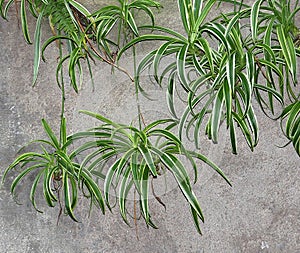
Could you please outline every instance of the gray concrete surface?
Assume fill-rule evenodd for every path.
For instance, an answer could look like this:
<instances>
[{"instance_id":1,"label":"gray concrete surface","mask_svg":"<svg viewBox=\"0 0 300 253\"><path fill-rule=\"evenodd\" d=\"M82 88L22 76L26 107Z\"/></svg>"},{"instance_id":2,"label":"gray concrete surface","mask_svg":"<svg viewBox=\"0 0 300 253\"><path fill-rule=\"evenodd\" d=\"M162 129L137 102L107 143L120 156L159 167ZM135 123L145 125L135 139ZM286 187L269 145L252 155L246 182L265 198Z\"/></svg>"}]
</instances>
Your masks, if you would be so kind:
<instances>
[{"instance_id":1,"label":"gray concrete surface","mask_svg":"<svg viewBox=\"0 0 300 253\"><path fill-rule=\"evenodd\" d=\"M277 122L272 122L258 112L261 129L260 143L253 153L249 151L241 136L238 156L232 156L227 134L222 135L220 145L211 145L205 142L203 151L221 166L233 183L232 189L207 167L202 166L199 181L194 187L203 209L206 220L202 226L203 236L197 234L191 219L188 207L179 190L170 181L167 192L161 197L166 205L166 211L155 201L151 201L154 220L160 228L157 230L146 228L142 220L138 221L138 241L135 226L129 227L123 223L116 209L104 216L96 208L88 218L88 201L80 199L76 213L82 223L74 223L64 215L56 226L58 208L47 208L43 201L38 201L43 210L43 214L35 212L27 198L29 177L19 189L19 195L22 205L17 205L9 194L9 185L5 184L0 190L0 252L7 253L75 253L150 252L183 253L187 252L200 253L274 253L278 252L289 253L300 253L300 167L299 158L290 146L280 150L276 145L282 145L286 141L280 130ZM14 14L10 14L10 23L0 20L0 61L1 65L0 82L0 151L1 175L6 167L14 158L18 149L28 141L43 136L40 119L45 118L57 127L59 120L60 102L59 91L55 84L53 63L56 52L54 47L47 51L48 64L42 64L37 87L31 88L33 48L23 42L21 32L17 25ZM121 122L128 123L136 118L133 85L121 74L110 75L110 68L104 65L98 64L96 74L96 90L92 92L88 77L78 96L69 89L66 102L67 114L70 131L75 131L94 125L91 120L78 114L78 109L87 109L102 113ZM161 100L152 102L148 101L142 109L147 121L166 114L163 92L154 88L149 88L151 94ZM158 16L158 22L180 29L175 0L164 0L165 9Z\"/></svg>"}]
</instances>

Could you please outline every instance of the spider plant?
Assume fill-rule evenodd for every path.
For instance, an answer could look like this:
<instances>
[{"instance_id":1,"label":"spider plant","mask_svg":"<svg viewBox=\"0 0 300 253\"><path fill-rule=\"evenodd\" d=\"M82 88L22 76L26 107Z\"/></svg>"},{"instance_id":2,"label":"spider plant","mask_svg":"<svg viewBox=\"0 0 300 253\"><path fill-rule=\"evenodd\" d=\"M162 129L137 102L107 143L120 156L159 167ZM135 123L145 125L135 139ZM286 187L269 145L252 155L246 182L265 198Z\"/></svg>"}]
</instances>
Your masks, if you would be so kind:
<instances>
[{"instance_id":1,"label":"spider plant","mask_svg":"<svg viewBox=\"0 0 300 253\"><path fill-rule=\"evenodd\" d=\"M222 14L215 18L209 19L215 0L202 1L184 0L179 0L178 4L182 23L186 34L181 34L165 27L156 26L152 27L146 26L139 28L159 33L144 34L132 40L120 50L119 58L129 48L137 43L152 40L158 40L164 42L161 46L147 54L138 66L137 76L147 68L152 68L155 80L160 86L167 78L167 101L170 113L179 120L179 135L180 139L184 133L199 147L199 135L202 124L206 121L205 131L207 135L213 142L217 143L221 123L225 121L230 133L231 144L233 153L237 153L236 134L237 127L241 130L251 150L256 146L259 138L259 129L252 103L254 96L264 112L267 107L274 114L274 100L284 105L284 91L288 94L292 101L298 100L300 96L293 91L292 86L297 85L297 61L300 54L299 50L296 46L298 41L299 29L293 19L299 10L298 1L293 9L287 1L256 1L251 7L241 3L237 12ZM178 84L186 93L186 109L179 117L175 107L175 97ZM173 60L166 67L160 64L161 60L169 56L174 56ZM142 89L137 77L138 88ZM283 11L284 18L279 14Z\"/></svg>"},{"instance_id":2,"label":"spider plant","mask_svg":"<svg viewBox=\"0 0 300 253\"><path fill-rule=\"evenodd\" d=\"M22 171L14 178L10 188L12 194L15 195L15 191L18 184L20 184L21 180L30 174L34 174L35 178L32 184L30 194L30 200L35 209L39 212L43 212L36 205L35 197L38 187L42 184L43 195L46 202L49 207L54 207L58 201L61 209L64 207L67 214L75 221L77 220L74 214L74 210L76 206L78 197L80 191L92 200L91 201L99 206L104 214L105 208L105 203L99 188L92 178L90 172L85 169L80 167L78 163L74 162L74 156L68 154L68 149L73 142L67 141L66 128L66 123L65 119L62 120L60 130L60 137L58 138L54 133L46 121L43 118L42 122L45 132L49 139L43 139L34 141L29 144L40 144L40 152L33 151L24 153L17 157L4 172L3 182L11 171L20 167ZM80 170L80 177L78 173Z\"/></svg>"},{"instance_id":3,"label":"spider plant","mask_svg":"<svg viewBox=\"0 0 300 253\"><path fill-rule=\"evenodd\" d=\"M128 126L116 123L104 117L104 116L87 111L80 111L99 120L102 124L88 131L79 133L69 136L69 140L93 138L89 141L86 141L73 152L78 155L84 151L88 152L82 162L79 169L78 176L81 177L81 173L88 173L101 176L105 174L104 187L104 198L107 205L111 210L111 203L109 191L119 188L117 196L120 214L125 222L129 224L127 216L126 202L130 191L134 190L138 193L141 213L147 225L156 228L151 218L149 203L149 192L151 179L159 177L162 169L171 172L183 194L189 204L196 227L201 234L199 220L205 221L198 201L192 189L192 185L186 167L181 160L183 156L188 159L194 172L194 181L197 181L197 170L196 160L201 160L210 166L230 184L230 183L220 168L203 155L197 152L188 150L184 148L183 143L169 130L177 124L171 119L161 119L151 123L140 130L132 126ZM109 168L104 173L105 167Z\"/></svg>"},{"instance_id":4,"label":"spider plant","mask_svg":"<svg viewBox=\"0 0 300 253\"><path fill-rule=\"evenodd\" d=\"M134 11L141 12L150 18L152 25L154 25L154 15L151 8L160 8L161 6L158 2L151 0L138 0L134 1L122 0L118 0L118 5L109 5L102 8L92 14L96 27L96 34L97 44L99 49L104 49L106 55L111 61L115 61L116 56L118 51L121 46L121 42L123 43L127 41L134 36L136 37L139 36L138 26L135 19L134 15ZM116 41L110 37L115 37L115 31L117 35ZM112 51L111 46L113 46L116 51Z\"/></svg>"},{"instance_id":5,"label":"spider plant","mask_svg":"<svg viewBox=\"0 0 300 253\"><path fill-rule=\"evenodd\" d=\"M90 69L90 64L88 58L87 38L89 37L88 31L90 31L90 23L94 20L90 16L90 12L82 5L78 2L74 0L70 0L44 1L40 0L34 1L29 1L21 0L20 7L20 16L23 34L26 42L30 44L32 43L28 27L28 21L27 14L30 13L36 20L36 25L34 35L34 53L33 76L33 84L35 84L37 79L41 59L45 60L43 53L45 49L50 44L54 42L59 43L63 39L67 42L68 48L68 53L58 62L56 72L58 85L60 86L60 84L58 76L63 64L68 60L68 71L73 89L78 93L78 87L76 73L76 71L82 80L82 67L80 61L82 59L87 59L87 63ZM44 18L48 18L50 27L52 31L52 35L43 44L41 43L42 33L42 21ZM6 0L1 0L0 3L1 16L5 19L7 19L7 13L14 1L16 5L18 5L17 1L13 0L5 1Z\"/></svg>"}]
</instances>

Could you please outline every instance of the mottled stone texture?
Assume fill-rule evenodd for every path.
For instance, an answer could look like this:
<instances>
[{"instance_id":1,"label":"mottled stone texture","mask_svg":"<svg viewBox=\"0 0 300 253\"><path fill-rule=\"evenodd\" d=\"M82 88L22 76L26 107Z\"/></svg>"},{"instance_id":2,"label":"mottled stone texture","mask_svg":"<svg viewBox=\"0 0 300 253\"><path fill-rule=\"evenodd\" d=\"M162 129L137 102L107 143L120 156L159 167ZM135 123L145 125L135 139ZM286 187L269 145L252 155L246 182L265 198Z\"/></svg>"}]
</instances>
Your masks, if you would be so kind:
<instances>
[{"instance_id":1,"label":"mottled stone texture","mask_svg":"<svg viewBox=\"0 0 300 253\"><path fill-rule=\"evenodd\" d=\"M166 205L166 211L155 201L151 201L153 218L159 226L158 230L148 229L142 220L138 220L137 232L140 240L136 240L136 227L129 227L123 223L116 209L104 216L96 208L88 218L88 201L80 199L76 213L82 223L74 223L67 216L62 216L57 227L58 208L51 209L46 207L40 196L38 202L45 212L41 214L34 211L28 199L28 185L33 178L26 179L20 188L19 200L23 205L17 205L10 196L8 182L0 190L0 253L36 253L40 252L57 253L144 252L171 253L175 252L214 253L278 253L300 253L300 167L299 158L290 146L283 149L276 147L286 143L278 124L265 117L262 113L258 112L261 129L260 143L253 153L249 151L241 135L239 139L239 154L235 156L231 154L229 139L225 129L219 145L212 145L206 140L203 145L203 152L219 164L234 184L231 188L209 168L202 165L200 169L199 182L193 187L200 200L206 219L202 226L203 236L197 234L191 219L188 207L180 192L172 180L168 181L166 193L160 196ZM43 136L40 120L45 117L56 130L59 123L60 103L60 93L54 79L55 72L54 65L57 52L54 46L47 50L47 64L42 62L38 84L31 88L33 55L33 47L25 44L14 13L10 13L9 22L0 19L0 60L1 64L0 83L0 156L1 166L0 175L14 158L20 147L30 140ZM94 122L78 114L78 109L87 109L102 113L118 121L129 123L136 118L134 88L122 73L110 74L110 67L100 64L95 67L95 91L93 91L87 76L78 96L69 88L67 93L66 108L70 132L93 126ZM157 101L141 100L146 102L142 109L147 121L167 114L163 92L149 84L147 88L153 96L157 96ZM165 8L157 15L158 23L181 30L176 0L164 0ZM138 47L139 58L152 44ZM121 63L130 68L130 58ZM97 0L90 1L90 6L97 6ZM50 32L45 24L44 33Z\"/></svg>"}]
</instances>

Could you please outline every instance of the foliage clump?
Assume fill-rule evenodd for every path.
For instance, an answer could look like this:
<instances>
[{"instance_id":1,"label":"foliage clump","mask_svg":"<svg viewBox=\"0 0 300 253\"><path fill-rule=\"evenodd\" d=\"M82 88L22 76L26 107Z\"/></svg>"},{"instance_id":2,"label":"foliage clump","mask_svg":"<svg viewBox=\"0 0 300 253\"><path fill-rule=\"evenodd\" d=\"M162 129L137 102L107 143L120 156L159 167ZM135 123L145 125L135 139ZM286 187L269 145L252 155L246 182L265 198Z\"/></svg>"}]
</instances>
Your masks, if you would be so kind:
<instances>
[{"instance_id":1,"label":"foliage clump","mask_svg":"<svg viewBox=\"0 0 300 253\"><path fill-rule=\"evenodd\" d=\"M149 211L149 192L153 179L161 176L162 171L171 173L189 205L197 231L201 234L200 221L204 222L204 217L192 185L187 166L181 159L187 159L197 182L198 160L207 164L230 184L227 178L218 166L198 151L188 150L183 143L183 136L187 136L197 150L201 147L200 131L204 128L208 139L217 144L221 124L226 124L230 137L232 152L237 155L238 147L236 132L241 131L250 149L254 149L259 139L259 126L253 104L254 99L266 115L280 121L284 133L300 156L300 106L298 86L298 61L300 54L300 31L295 19L300 8L297 0L294 5L288 0L257 0L250 6L242 2L227 0L177 0L184 34L165 27L155 25L153 9L162 7L158 2L151 0L118 0L118 5L108 5L92 13L76 0L40 0L32 1L20 0L20 17L25 41L31 43L28 29L27 12L36 18L34 42L35 49L33 83L37 80L40 62L44 57L44 50L55 41L59 49L59 59L56 70L56 79L62 95L62 104L60 132L57 137L46 121L41 120L48 139L33 141L41 147L39 152L26 152L17 157L5 171L3 181L14 168L20 167L21 171L11 183L12 195L22 179L36 170L30 193L30 200L37 210L35 195L40 185L46 202L51 208L58 203L73 220L77 221L74 211L80 193L90 199L91 206L95 205L105 213L105 208L112 209L110 192L114 191L121 215L128 225L126 202L130 192L137 193L140 212L147 225L156 228ZM68 135L64 111L65 95L64 68L66 68L74 91L78 93L83 73L81 63L86 63L93 79L91 62L102 61L125 73L130 83L135 85L139 124L135 126L116 123L99 114L86 111L81 112L99 120L99 125L92 129ZM139 103L140 94L147 96L146 87L142 87L140 76L146 70L152 71L155 82L165 88L170 117L156 120L143 126L143 115ZM135 45L146 41L157 41L162 42L137 64ZM134 73L130 74L128 70L119 65L118 60L131 50L134 61ZM42 20L48 18L53 34L41 45ZM222 2L233 5L233 11L212 17L211 13ZM1 16L6 19L8 10L15 0L0 0ZM150 24L137 25L136 12L144 12L149 18ZM184 107L183 112L177 110L178 90L182 90ZM161 63L167 56L174 56L166 66ZM278 105L283 109L276 113ZM99 181L104 185L102 190ZM63 47L67 44L67 52Z\"/></svg>"}]
</instances>

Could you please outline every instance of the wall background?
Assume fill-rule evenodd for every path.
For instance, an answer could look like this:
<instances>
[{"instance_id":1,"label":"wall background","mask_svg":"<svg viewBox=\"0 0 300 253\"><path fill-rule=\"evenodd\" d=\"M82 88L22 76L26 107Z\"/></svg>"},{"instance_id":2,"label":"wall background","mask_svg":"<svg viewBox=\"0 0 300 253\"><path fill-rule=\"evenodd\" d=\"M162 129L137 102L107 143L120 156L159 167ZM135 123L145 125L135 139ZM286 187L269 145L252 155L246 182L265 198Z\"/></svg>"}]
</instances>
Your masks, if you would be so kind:
<instances>
[{"instance_id":1,"label":"wall background","mask_svg":"<svg viewBox=\"0 0 300 253\"><path fill-rule=\"evenodd\" d=\"M25 181L20 190L19 198L22 205L17 205L9 194L9 184L0 187L0 252L11 253L30 253L47 252L52 253L149 252L238 253L242 252L251 253L295 253L300 252L300 169L299 158L290 146L283 149L275 147L287 143L277 123L263 116L259 118L261 131L260 143L252 154L240 136L239 156L232 156L227 134L221 137L220 145L212 145L208 142L204 143L203 151L219 165L231 180L233 184L232 189L209 168L202 166L195 190L204 211L206 222L202 226L203 236L198 235L191 220L188 207L177 188L170 184L166 193L162 198L167 207L166 211L153 200L152 212L159 229L147 229L142 221L138 221L138 241L134 226L129 227L123 223L116 209L104 216L95 208L88 218L88 201L80 200L76 213L82 223L73 223L67 216L62 216L58 226L56 225L58 208L49 209L42 201L38 202L44 211L43 215L35 212L27 198L28 188ZM0 19L0 62L1 66L0 79L0 176L12 160L20 147L30 140L43 136L40 119L45 118L54 126L58 126L60 107L60 94L54 79L54 56L57 52L54 46L47 51L48 64L42 63L38 83L35 87L31 87L33 55L33 47L25 44L22 37L21 30L17 25L15 13L11 12L9 16L10 23ZM74 94L70 89L67 95L67 116L70 132L92 126L94 123L88 118L78 114L78 109L87 109L102 113L125 124L135 119L136 113L133 88L124 75L118 73L111 75L109 66L97 64L95 91L91 93L91 86L87 77L79 95ZM181 28L175 0L165 0L161 2L165 7L157 16L158 23L177 29ZM150 84L149 91L163 102L147 102L143 110L147 119L151 120L166 113L166 107L164 103L164 93ZM94 1L87 2L91 8L97 4L102 4L106 1ZM142 54L152 46L149 44L140 48ZM44 33L49 32L45 24ZM127 60L123 64L129 65Z\"/></svg>"}]
</instances>

